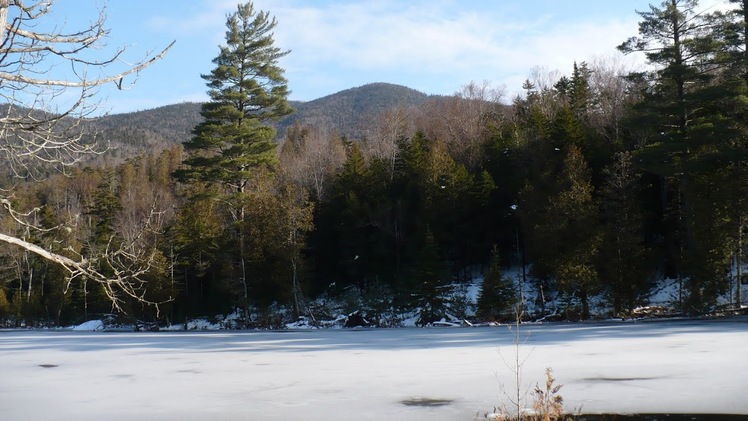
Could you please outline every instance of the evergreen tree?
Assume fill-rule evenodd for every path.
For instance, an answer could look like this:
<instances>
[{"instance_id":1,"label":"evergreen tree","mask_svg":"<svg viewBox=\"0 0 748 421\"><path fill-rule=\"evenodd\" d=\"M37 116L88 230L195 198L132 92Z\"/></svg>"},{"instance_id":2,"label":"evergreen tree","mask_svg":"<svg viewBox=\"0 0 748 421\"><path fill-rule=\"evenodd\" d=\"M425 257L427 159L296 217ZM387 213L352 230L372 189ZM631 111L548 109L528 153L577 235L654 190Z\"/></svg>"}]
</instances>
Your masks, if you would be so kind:
<instances>
[{"instance_id":1,"label":"evergreen tree","mask_svg":"<svg viewBox=\"0 0 748 421\"><path fill-rule=\"evenodd\" d=\"M592 93L590 87L590 80L591 72L586 62L578 63L574 62L573 67L573 71L571 81L571 89L569 101L569 105L577 119L584 122L587 118L589 109L592 105Z\"/></svg>"},{"instance_id":2,"label":"evergreen tree","mask_svg":"<svg viewBox=\"0 0 748 421\"><path fill-rule=\"evenodd\" d=\"M420 317L416 323L423 326L439 320L445 316L445 288L448 284L448 273L439 254L439 250L431 231L427 229L422 246L412 266L412 273L409 280L410 285L411 305L420 309Z\"/></svg>"},{"instance_id":3,"label":"evergreen tree","mask_svg":"<svg viewBox=\"0 0 748 421\"><path fill-rule=\"evenodd\" d=\"M91 241L94 246L106 247L115 238L114 221L116 213L122 210L122 206L115 192L113 175L110 173L104 175L104 179L95 192L92 206L88 210L88 214L92 217L93 229Z\"/></svg>"},{"instance_id":4,"label":"evergreen tree","mask_svg":"<svg viewBox=\"0 0 748 421\"><path fill-rule=\"evenodd\" d=\"M532 253L533 261L532 271L537 278L547 281L554 280L557 288L571 296L576 296L581 302L581 317L589 317L589 296L598 290L598 276L595 264L598 255L601 238L597 207L589 169L579 147L570 145L561 169L555 174L549 173L537 186L527 185L521 193L519 209L523 224L527 231L529 249Z\"/></svg>"},{"instance_id":5,"label":"evergreen tree","mask_svg":"<svg viewBox=\"0 0 748 421\"><path fill-rule=\"evenodd\" d=\"M552 124L550 133L553 144L560 149L565 145L571 143L581 147L585 139L585 134L581 123L570 106L562 106L559 110Z\"/></svg>"},{"instance_id":6,"label":"evergreen tree","mask_svg":"<svg viewBox=\"0 0 748 421\"><path fill-rule=\"evenodd\" d=\"M477 221L470 217L476 203L488 201L483 193L490 194L490 192L475 188L475 179L467 170L465 166L456 162L449 153L444 143L437 141L430 144L428 159L428 173L423 187L426 203L425 215L437 243L441 248L453 274L468 276L462 273L467 269L472 259L472 242L478 238L468 238L470 232L475 232Z\"/></svg>"},{"instance_id":7,"label":"evergreen tree","mask_svg":"<svg viewBox=\"0 0 748 421\"><path fill-rule=\"evenodd\" d=\"M598 271L611 299L614 314L629 313L637 306L641 304L641 299L648 291L655 267L654 254L649 244L645 243L644 209L641 199L641 171L634 166L632 152L620 152L615 155L614 160L603 172L604 177L602 192L603 241L600 246L600 256Z\"/></svg>"},{"instance_id":8,"label":"evergreen tree","mask_svg":"<svg viewBox=\"0 0 748 421\"><path fill-rule=\"evenodd\" d=\"M348 149L348 157L341 170L334 191L331 219L335 225L337 243L334 247L339 248L337 258L332 263L334 267L339 267L350 281L354 282L361 290L365 290L368 279L382 273L384 262L381 257L380 249L377 245L380 232L371 224L372 210L375 203L381 203L382 196L378 194L373 181L375 177L374 172L366 162L362 153L357 144L353 142Z\"/></svg>"},{"instance_id":9,"label":"evergreen tree","mask_svg":"<svg viewBox=\"0 0 748 421\"><path fill-rule=\"evenodd\" d=\"M710 310L716 304L718 296L726 292L728 284L727 279L736 247L732 221L733 215L730 208L733 182L730 178L735 173L729 165L706 172L700 172L692 176L685 192L688 196L690 205L686 212L688 239L684 254L683 271L687 279L686 285L688 293L684 301L684 310L690 313L700 313Z\"/></svg>"},{"instance_id":10,"label":"evergreen tree","mask_svg":"<svg viewBox=\"0 0 748 421\"><path fill-rule=\"evenodd\" d=\"M92 202L86 211L90 222L90 237L85 240L85 254L89 256L103 255L105 256L118 248L122 240L120 235L115 230L115 217L122 210L122 206L116 194L114 176L109 170L101 174L100 172L95 176L100 177L100 182L93 193ZM100 284L91 282L84 278L81 285L83 300L84 314L88 313L89 309L100 310L105 309L108 303L103 289ZM112 275L113 268L108 263L106 259L100 259L97 263L97 269L108 276Z\"/></svg>"},{"instance_id":11,"label":"evergreen tree","mask_svg":"<svg viewBox=\"0 0 748 421\"><path fill-rule=\"evenodd\" d=\"M557 217L558 226L549 228L558 235L557 254L553 266L553 271L559 287L578 296L581 301L583 318L589 318L589 295L598 290L598 277L594 263L598 253L601 239L597 217L597 205L593 194L594 188L591 183L591 175L579 148L571 146L564 163L565 167L560 180L560 193L552 199L551 210Z\"/></svg>"},{"instance_id":12,"label":"evergreen tree","mask_svg":"<svg viewBox=\"0 0 748 421\"><path fill-rule=\"evenodd\" d=\"M288 93L287 82L283 75L284 71L278 64L278 60L289 53L274 46L273 30L278 22L266 12L256 12L251 1L237 6L237 11L227 16L226 46L220 46L220 52L213 62L216 66L209 74L201 76L208 82L210 101L204 104L201 111L204 121L194 128L194 137L183 144L190 155L184 162L187 167L177 171L175 176L184 181L201 181L218 184L224 188L223 195L235 227L237 276L241 286L242 303L248 318L249 292L249 282L247 270L247 240L244 231L247 205L245 191L258 167L272 168L275 163L275 130L269 123L292 112L287 100Z\"/></svg>"},{"instance_id":13,"label":"evergreen tree","mask_svg":"<svg viewBox=\"0 0 748 421\"><path fill-rule=\"evenodd\" d=\"M429 222L425 219L426 198L427 194L425 187L427 185L428 167L429 142L423 132L417 132L411 139L401 139L398 145L399 150L396 165L396 171L391 188L392 211L397 228L395 232L396 283L402 280L405 268L417 254L419 245L418 239L422 237Z\"/></svg>"},{"instance_id":14,"label":"evergreen tree","mask_svg":"<svg viewBox=\"0 0 748 421\"><path fill-rule=\"evenodd\" d=\"M330 189L330 199L320 204L315 223L316 229L309 243L317 260L318 276L325 281L320 286L326 288L333 279L336 292L347 286L355 285L363 294L370 284L397 282L398 231L397 216L393 210L392 181L388 164L381 160L375 159L367 163L357 143L348 143L347 158Z\"/></svg>"},{"instance_id":15,"label":"evergreen tree","mask_svg":"<svg viewBox=\"0 0 748 421\"><path fill-rule=\"evenodd\" d=\"M730 90L729 94L722 96L723 100L719 113L727 118L720 122L720 128L732 127L732 134L729 138L729 143L721 148L722 154L721 164L729 174L727 181L730 191L729 198L732 232L729 236L735 243L736 283L734 304L739 308L742 304L743 287L744 235L748 218L748 186L745 181L748 174L748 109L748 0L729 0L736 7L722 17L722 25L718 28L717 35L727 46L724 60L727 65L726 76L719 81Z\"/></svg>"},{"instance_id":16,"label":"evergreen tree","mask_svg":"<svg viewBox=\"0 0 748 421\"><path fill-rule=\"evenodd\" d=\"M497 247L493 247L491 261L483 279L481 290L477 300L477 316L483 320L494 321L498 321L502 320L506 317L507 313L517 302L517 295L512 281L503 276L500 264L500 257Z\"/></svg>"},{"instance_id":17,"label":"evergreen tree","mask_svg":"<svg viewBox=\"0 0 748 421\"><path fill-rule=\"evenodd\" d=\"M643 52L649 63L657 66L655 70L644 75L655 84L647 94L654 100L651 105L656 106L663 121L654 129L668 138L681 142L686 140L690 121L700 108L690 95L709 79L715 54L714 45L709 32L708 15L696 12L698 0L665 0L660 7L650 6L649 12L636 12L643 18L639 25L639 37L632 37L617 48L624 53Z\"/></svg>"},{"instance_id":18,"label":"evergreen tree","mask_svg":"<svg viewBox=\"0 0 748 421\"><path fill-rule=\"evenodd\" d=\"M199 183L188 188L183 194L184 199L178 209L175 219L167 231L167 240L172 250L176 275L182 285L181 292L175 310L179 316L208 312L229 311L227 304L228 288L224 281L227 263L221 249L227 247L225 231L217 202L213 199L216 194Z\"/></svg>"},{"instance_id":19,"label":"evergreen tree","mask_svg":"<svg viewBox=\"0 0 748 421\"><path fill-rule=\"evenodd\" d=\"M660 8L652 7L650 12L641 13L640 37L631 39L618 48L625 52L642 51L657 70L644 74L641 101L637 105L631 127L647 144L636 156L646 170L659 176L661 234L665 239L666 273L688 281L688 310L698 312L708 308L725 286L727 262L742 242L743 223L741 167L746 158L746 141L745 61L743 40L745 15L740 8L729 16L718 13L701 13L696 10L697 0L666 0ZM732 194L728 197L721 191L726 182L732 185Z\"/></svg>"},{"instance_id":20,"label":"evergreen tree","mask_svg":"<svg viewBox=\"0 0 748 421\"><path fill-rule=\"evenodd\" d=\"M216 66L209 74L201 76L208 82L210 101L203 105L201 114L205 120L194 128L194 137L183 145L191 155L185 162L189 168L178 171L178 175L189 180L193 179L225 185L238 192L242 191L250 180L255 167L273 165L275 158L274 128L267 124L292 112L287 102L288 90L283 68L278 67L278 60L289 53L274 46L273 30L278 22L266 12L255 12L252 2L237 6L237 11L227 17L226 45L220 47L219 55L212 61Z\"/></svg>"}]
</instances>

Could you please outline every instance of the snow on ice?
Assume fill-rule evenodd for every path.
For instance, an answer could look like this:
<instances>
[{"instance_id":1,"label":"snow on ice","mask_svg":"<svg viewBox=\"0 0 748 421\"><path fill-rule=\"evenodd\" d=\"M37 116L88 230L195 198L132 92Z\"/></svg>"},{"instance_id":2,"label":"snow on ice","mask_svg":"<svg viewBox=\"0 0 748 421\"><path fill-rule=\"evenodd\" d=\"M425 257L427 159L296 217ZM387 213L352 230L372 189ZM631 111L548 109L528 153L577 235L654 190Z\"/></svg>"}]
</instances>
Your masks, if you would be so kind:
<instances>
[{"instance_id":1,"label":"snow on ice","mask_svg":"<svg viewBox=\"0 0 748 421\"><path fill-rule=\"evenodd\" d=\"M132 420L194 420L217 419L277 420L375 420L390 419L469 420L479 418L503 403L501 384L511 393L514 387L511 374L505 363L513 360L515 336L506 326L473 328L423 328L254 332L223 331L205 332L114 333L67 331L0 331L0 420ZM568 410L590 413L622 413L655 412L748 414L748 400L744 399L748 369L748 317L719 320L698 320L521 325L519 354L527 360L523 367L523 390L543 381L544 367L552 367ZM411 402L442 402L438 405L418 405Z\"/></svg>"},{"instance_id":2,"label":"snow on ice","mask_svg":"<svg viewBox=\"0 0 748 421\"><path fill-rule=\"evenodd\" d=\"M104 322L101 320L91 320L78 325L73 328L74 331L99 331L104 329Z\"/></svg>"}]
</instances>

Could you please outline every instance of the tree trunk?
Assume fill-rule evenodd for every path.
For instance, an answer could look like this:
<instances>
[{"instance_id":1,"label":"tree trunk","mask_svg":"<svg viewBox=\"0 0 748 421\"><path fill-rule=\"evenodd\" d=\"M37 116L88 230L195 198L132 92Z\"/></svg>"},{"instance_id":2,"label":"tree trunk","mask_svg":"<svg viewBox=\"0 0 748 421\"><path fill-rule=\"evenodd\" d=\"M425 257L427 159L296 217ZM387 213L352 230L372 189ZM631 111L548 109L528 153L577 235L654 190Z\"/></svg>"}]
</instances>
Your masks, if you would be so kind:
<instances>
[{"instance_id":1,"label":"tree trunk","mask_svg":"<svg viewBox=\"0 0 748 421\"><path fill-rule=\"evenodd\" d=\"M296 257L292 255L291 259L292 275L292 283L294 303L294 311L297 318L301 315L301 313L303 306L303 302L301 290L298 280L297 270L297 266Z\"/></svg>"},{"instance_id":2,"label":"tree trunk","mask_svg":"<svg viewBox=\"0 0 748 421\"><path fill-rule=\"evenodd\" d=\"M748 0L743 0L742 5L743 18L744 30L744 52L743 56L744 64L744 78L747 87L748 85Z\"/></svg>"},{"instance_id":3,"label":"tree trunk","mask_svg":"<svg viewBox=\"0 0 748 421\"><path fill-rule=\"evenodd\" d=\"M672 15L673 45L675 52L674 62L676 69L674 80L677 92L677 98L679 109L678 123L680 135L682 136L682 140L685 140L687 136L686 133L688 121L688 112L685 97L685 81L683 75L684 60L682 53L681 28L683 24L678 18L678 13L674 12ZM676 0L671 0L671 6L675 12L678 5Z\"/></svg>"},{"instance_id":4,"label":"tree trunk","mask_svg":"<svg viewBox=\"0 0 748 421\"><path fill-rule=\"evenodd\" d=\"M736 268L737 272L736 279L736 290L735 305L739 310L742 306L742 265L743 243L743 224L742 217L738 217L738 243L736 259Z\"/></svg>"},{"instance_id":5,"label":"tree trunk","mask_svg":"<svg viewBox=\"0 0 748 421\"><path fill-rule=\"evenodd\" d=\"M24 262L25 263L28 280L27 285L27 302L30 302L31 298L32 291L33 273L33 269L30 264L28 258L28 253L24 253L23 263Z\"/></svg>"},{"instance_id":6,"label":"tree trunk","mask_svg":"<svg viewBox=\"0 0 748 421\"><path fill-rule=\"evenodd\" d=\"M589 319L590 315L589 302L589 298L588 294L586 290L582 290L580 294L581 301L582 305L582 319L585 320Z\"/></svg>"},{"instance_id":7,"label":"tree trunk","mask_svg":"<svg viewBox=\"0 0 748 421\"><path fill-rule=\"evenodd\" d=\"M246 215L246 211L244 202L245 196L245 186L246 182L240 184L237 190L239 197L239 205L238 214L233 214L237 222L237 230L239 245L239 260L241 273L240 276L243 289L243 306L245 327L248 327L250 318L249 303L249 292L247 276L246 249L245 223Z\"/></svg>"},{"instance_id":8,"label":"tree trunk","mask_svg":"<svg viewBox=\"0 0 748 421\"><path fill-rule=\"evenodd\" d=\"M87 299L88 294L87 285L87 281L85 277L83 280L83 288L84 308L84 315L85 321L88 321L88 297Z\"/></svg>"},{"instance_id":9,"label":"tree trunk","mask_svg":"<svg viewBox=\"0 0 748 421\"><path fill-rule=\"evenodd\" d=\"M742 305L742 277L743 237L743 233L744 225L742 211L743 213L743 203L742 198L740 195L737 204L737 217L738 223L736 259L736 275L735 298L734 302L735 308L740 309ZM743 33L743 46L748 48L748 0L742 0ZM743 77L744 88L748 86L748 50L744 49L742 57ZM742 162L738 162L738 178L742 172ZM739 187L739 195L742 194L742 183Z\"/></svg>"},{"instance_id":10,"label":"tree trunk","mask_svg":"<svg viewBox=\"0 0 748 421\"><path fill-rule=\"evenodd\" d=\"M4 42L5 31L7 26L7 19L10 0L0 0L0 22L2 22L2 30L0 30L0 45Z\"/></svg>"},{"instance_id":11,"label":"tree trunk","mask_svg":"<svg viewBox=\"0 0 748 421\"><path fill-rule=\"evenodd\" d=\"M240 268L241 266L241 277L243 288L244 312L244 319L245 325L247 327L250 319L249 304L249 300L246 261L245 257L246 253L246 240L244 232L245 210L244 206L242 204L240 211L239 238Z\"/></svg>"}]
</instances>

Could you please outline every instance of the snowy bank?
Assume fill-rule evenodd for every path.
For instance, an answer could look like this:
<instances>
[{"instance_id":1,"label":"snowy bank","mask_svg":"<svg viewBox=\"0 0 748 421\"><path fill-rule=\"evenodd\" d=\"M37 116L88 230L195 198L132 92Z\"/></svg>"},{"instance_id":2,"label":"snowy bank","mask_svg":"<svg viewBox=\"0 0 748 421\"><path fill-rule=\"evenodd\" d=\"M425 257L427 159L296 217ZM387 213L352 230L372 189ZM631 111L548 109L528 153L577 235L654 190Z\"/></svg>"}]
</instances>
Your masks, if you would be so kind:
<instances>
[{"instance_id":1,"label":"snowy bank","mask_svg":"<svg viewBox=\"0 0 748 421\"><path fill-rule=\"evenodd\" d=\"M104 329L104 322L101 320L90 320L74 327L73 327L72 331L100 331Z\"/></svg>"}]
</instances>

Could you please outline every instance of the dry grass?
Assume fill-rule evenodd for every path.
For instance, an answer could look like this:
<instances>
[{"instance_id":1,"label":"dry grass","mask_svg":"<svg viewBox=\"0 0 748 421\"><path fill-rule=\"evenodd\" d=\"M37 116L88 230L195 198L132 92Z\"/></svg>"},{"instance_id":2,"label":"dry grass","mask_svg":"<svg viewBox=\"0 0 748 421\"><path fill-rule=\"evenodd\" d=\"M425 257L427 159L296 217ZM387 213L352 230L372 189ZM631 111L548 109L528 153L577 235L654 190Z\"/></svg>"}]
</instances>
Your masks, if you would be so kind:
<instances>
[{"instance_id":1,"label":"dry grass","mask_svg":"<svg viewBox=\"0 0 748 421\"><path fill-rule=\"evenodd\" d=\"M566 415L563 406L563 397L558 393L563 386L556 383L555 377L553 377L551 368L546 368L545 374L546 380L543 388L537 383L532 393L532 413L527 413L521 412L517 414L510 414L507 410L500 408L494 408L494 412L484 414L484 418L493 421L572 421L573 417Z\"/></svg>"},{"instance_id":2,"label":"dry grass","mask_svg":"<svg viewBox=\"0 0 748 421\"><path fill-rule=\"evenodd\" d=\"M535 412L530 419L533 421L555 421L564 419L563 398L559 393L562 385L555 383L555 378L553 377L551 368L546 368L545 372L546 378L544 389L536 384L533 394L533 400L532 405Z\"/></svg>"}]
</instances>

